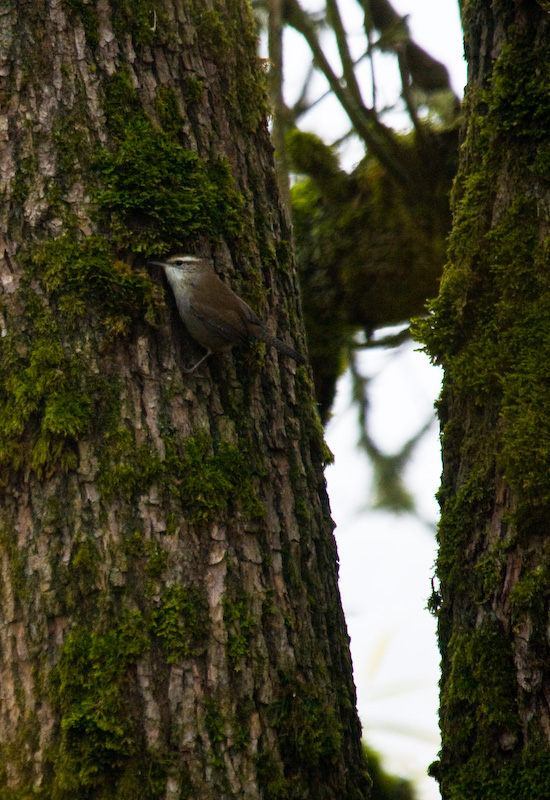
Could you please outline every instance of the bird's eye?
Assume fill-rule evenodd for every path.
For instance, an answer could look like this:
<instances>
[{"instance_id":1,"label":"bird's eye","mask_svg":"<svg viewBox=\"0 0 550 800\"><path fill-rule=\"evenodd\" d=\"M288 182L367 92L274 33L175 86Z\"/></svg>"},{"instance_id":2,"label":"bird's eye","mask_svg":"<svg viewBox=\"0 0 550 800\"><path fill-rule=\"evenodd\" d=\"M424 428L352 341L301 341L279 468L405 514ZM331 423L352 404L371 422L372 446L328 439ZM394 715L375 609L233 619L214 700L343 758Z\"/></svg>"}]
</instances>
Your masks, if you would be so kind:
<instances>
[{"instance_id":1,"label":"bird's eye","mask_svg":"<svg viewBox=\"0 0 550 800\"><path fill-rule=\"evenodd\" d=\"M182 259L179 259L174 263L178 266L183 266L184 262Z\"/></svg>"}]
</instances>

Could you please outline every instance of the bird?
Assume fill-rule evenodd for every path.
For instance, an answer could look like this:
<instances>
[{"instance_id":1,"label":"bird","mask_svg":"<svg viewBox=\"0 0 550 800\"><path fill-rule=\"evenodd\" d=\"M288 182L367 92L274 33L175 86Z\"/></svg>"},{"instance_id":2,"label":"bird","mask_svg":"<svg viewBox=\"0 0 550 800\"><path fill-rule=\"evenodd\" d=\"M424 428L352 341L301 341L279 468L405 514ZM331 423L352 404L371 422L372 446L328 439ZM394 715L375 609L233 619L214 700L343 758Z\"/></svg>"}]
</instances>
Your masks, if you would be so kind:
<instances>
[{"instance_id":1,"label":"bird","mask_svg":"<svg viewBox=\"0 0 550 800\"><path fill-rule=\"evenodd\" d=\"M191 374L213 353L231 349L234 345L253 339L265 342L301 365L306 364L306 359L292 347L271 334L263 322L248 305L220 279L209 262L203 257L175 254L162 261L149 261L148 264L162 267L175 298L180 317L191 335L207 352L191 367L182 369Z\"/></svg>"}]
</instances>

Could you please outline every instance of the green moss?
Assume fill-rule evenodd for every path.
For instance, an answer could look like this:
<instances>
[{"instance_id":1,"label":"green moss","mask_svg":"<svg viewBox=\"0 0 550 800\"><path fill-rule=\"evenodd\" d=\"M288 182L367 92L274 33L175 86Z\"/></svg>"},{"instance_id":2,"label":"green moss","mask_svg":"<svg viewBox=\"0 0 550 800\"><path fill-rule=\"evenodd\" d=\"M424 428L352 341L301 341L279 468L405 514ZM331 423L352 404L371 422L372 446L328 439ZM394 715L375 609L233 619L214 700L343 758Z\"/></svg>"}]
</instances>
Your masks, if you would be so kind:
<instances>
[{"instance_id":1,"label":"green moss","mask_svg":"<svg viewBox=\"0 0 550 800\"><path fill-rule=\"evenodd\" d=\"M482 754L475 754L467 766L443 770L438 762L432 766L430 774L442 779L442 786L446 800L477 800L481 797L489 797L493 800L508 800L512 798L519 800L528 800L550 796L550 755L537 747L527 747L526 749L513 754L507 762L497 758L488 758Z\"/></svg>"},{"instance_id":2,"label":"green moss","mask_svg":"<svg viewBox=\"0 0 550 800\"><path fill-rule=\"evenodd\" d=\"M27 564L26 554L18 545L16 531L0 528L0 544L7 558L11 584L15 601L19 603L25 604L29 601L31 594L26 570Z\"/></svg>"},{"instance_id":3,"label":"green moss","mask_svg":"<svg viewBox=\"0 0 550 800\"><path fill-rule=\"evenodd\" d=\"M13 200L18 206L23 207L29 195L33 183L36 167L33 161L29 156L20 160L11 188L11 193Z\"/></svg>"},{"instance_id":4,"label":"green moss","mask_svg":"<svg viewBox=\"0 0 550 800\"><path fill-rule=\"evenodd\" d=\"M99 44L99 20L97 10L94 4L88 0L64 0L67 7L80 17L85 33L87 42L90 46L94 47Z\"/></svg>"},{"instance_id":5,"label":"green moss","mask_svg":"<svg viewBox=\"0 0 550 800\"><path fill-rule=\"evenodd\" d=\"M22 336L10 335L2 342L3 360L0 369L0 466L7 470L28 467L41 476L55 464L64 469L74 468L76 461L74 442L89 430L91 417L92 401L85 386L81 360L65 351L54 322L51 336L38 330L30 345Z\"/></svg>"},{"instance_id":6,"label":"green moss","mask_svg":"<svg viewBox=\"0 0 550 800\"><path fill-rule=\"evenodd\" d=\"M492 438L493 442L500 437L499 462L507 480L518 490L517 514L529 516L535 508L550 505L550 491L544 477L550 468L550 403L546 370L540 355L550 346L550 283L546 266L550 241L539 241L536 201L529 197L518 195L494 225L479 239L479 217L474 232L467 226L462 231L459 223L453 237L467 237L459 247L451 243L451 253L458 261L449 268L442 283L440 296L433 306L436 315L424 324L424 334L430 350L437 360L445 365L455 392L467 394L478 406L496 411L506 422ZM477 242L471 256L476 266L475 277L460 264L468 262L462 254L471 239Z\"/></svg>"},{"instance_id":7,"label":"green moss","mask_svg":"<svg viewBox=\"0 0 550 800\"><path fill-rule=\"evenodd\" d=\"M160 84L157 89L155 100L155 110L163 130L169 135L176 136L180 135L184 120L178 108L177 95L172 87Z\"/></svg>"},{"instance_id":8,"label":"green moss","mask_svg":"<svg viewBox=\"0 0 550 800\"><path fill-rule=\"evenodd\" d=\"M0 800L50 800L51 796L48 788L38 788L31 785L21 788L15 789L0 785Z\"/></svg>"},{"instance_id":9,"label":"green moss","mask_svg":"<svg viewBox=\"0 0 550 800\"><path fill-rule=\"evenodd\" d=\"M104 95L102 104L109 130L116 140L124 138L127 127L135 121L145 122L148 118L143 110L139 95L132 81L132 74L129 68L125 66L113 73L104 83Z\"/></svg>"},{"instance_id":10,"label":"green moss","mask_svg":"<svg viewBox=\"0 0 550 800\"><path fill-rule=\"evenodd\" d=\"M125 554L135 559L144 557L147 550L147 546L141 531L136 530L124 538L124 550Z\"/></svg>"},{"instance_id":11,"label":"green moss","mask_svg":"<svg viewBox=\"0 0 550 800\"><path fill-rule=\"evenodd\" d=\"M158 640L162 648L167 654L167 663L174 663L180 659L198 655L203 651L209 628L208 607L204 596L195 589L178 586L171 587L164 592L161 598L160 605L152 613L151 631Z\"/></svg>"},{"instance_id":12,"label":"green moss","mask_svg":"<svg viewBox=\"0 0 550 800\"><path fill-rule=\"evenodd\" d=\"M232 669L237 672L242 669L242 660L246 657L250 657L250 646L252 636L257 627L257 621L251 610L251 598L245 591L238 591L235 597L231 599L227 594L223 600L224 621L228 632L228 638L226 650L227 659Z\"/></svg>"},{"instance_id":13,"label":"green moss","mask_svg":"<svg viewBox=\"0 0 550 800\"><path fill-rule=\"evenodd\" d=\"M69 565L69 571L73 579L76 583L81 594L85 596L98 588L98 563L100 557L96 543L92 539L87 539L82 542L77 543L74 548Z\"/></svg>"},{"instance_id":14,"label":"green moss","mask_svg":"<svg viewBox=\"0 0 550 800\"><path fill-rule=\"evenodd\" d=\"M512 605L512 624L519 624L526 614L538 620L544 619L550 593L550 567L546 564L540 564L534 569L529 571L518 580L510 593L510 601ZM531 647L535 638L545 637L546 633L545 629L533 631L531 638Z\"/></svg>"},{"instance_id":15,"label":"green moss","mask_svg":"<svg viewBox=\"0 0 550 800\"><path fill-rule=\"evenodd\" d=\"M191 521L207 520L229 504L239 503L248 518L264 516L265 510L254 489L251 461L247 453L228 443L221 443L215 452L211 453L211 446L208 436L199 436L185 441L183 457L178 457L174 450L168 458L176 472L176 490L191 512Z\"/></svg>"},{"instance_id":16,"label":"green moss","mask_svg":"<svg viewBox=\"0 0 550 800\"><path fill-rule=\"evenodd\" d=\"M205 727L208 732L211 743L219 743L225 741L226 736L225 727L225 718L217 703L210 698L206 698L204 706L206 711L205 720Z\"/></svg>"},{"instance_id":17,"label":"green moss","mask_svg":"<svg viewBox=\"0 0 550 800\"><path fill-rule=\"evenodd\" d=\"M266 800L290 800L292 785L290 781L285 778L282 764L276 760L271 751L260 751L256 757L256 768L258 779L258 784L261 789Z\"/></svg>"},{"instance_id":18,"label":"green moss","mask_svg":"<svg viewBox=\"0 0 550 800\"><path fill-rule=\"evenodd\" d=\"M477 562L475 566L476 583L478 584L475 600L479 605L490 602L501 583L502 576L505 560L505 553L496 551L491 553Z\"/></svg>"},{"instance_id":19,"label":"green moss","mask_svg":"<svg viewBox=\"0 0 550 800\"><path fill-rule=\"evenodd\" d=\"M151 45L157 40L163 37L163 33L166 26L167 17L161 5L145 0L119 0L114 7L114 29L118 40L124 39L125 34L129 34L136 46Z\"/></svg>"},{"instance_id":20,"label":"green moss","mask_svg":"<svg viewBox=\"0 0 550 800\"><path fill-rule=\"evenodd\" d=\"M166 568L168 558L168 554L155 542L148 542L146 548L145 547L148 557L145 568L146 573L149 577L154 579L159 578Z\"/></svg>"},{"instance_id":21,"label":"green moss","mask_svg":"<svg viewBox=\"0 0 550 800\"><path fill-rule=\"evenodd\" d=\"M125 263L115 259L110 244L100 237L90 236L78 242L72 234L66 234L58 239L49 241L32 254L30 275L40 280L49 299L61 309L65 319L72 323L83 317L97 316L102 326L104 335L110 336L128 332L132 323L154 313L154 287L146 272L133 270Z\"/></svg>"},{"instance_id":22,"label":"green moss","mask_svg":"<svg viewBox=\"0 0 550 800\"><path fill-rule=\"evenodd\" d=\"M182 90L184 99L188 106L194 106L200 102L204 88L204 84L202 80L194 78L188 78L183 82L183 86Z\"/></svg>"},{"instance_id":23,"label":"green moss","mask_svg":"<svg viewBox=\"0 0 550 800\"><path fill-rule=\"evenodd\" d=\"M514 137L527 137L532 141L547 139L548 116L550 113L550 100L547 89L550 78L550 46L537 44L536 66L533 62L533 41L530 32L517 27L501 49L485 96L490 106L490 123L498 125L498 130Z\"/></svg>"},{"instance_id":24,"label":"green moss","mask_svg":"<svg viewBox=\"0 0 550 800\"><path fill-rule=\"evenodd\" d=\"M222 19L220 12L213 8L206 10L202 9L194 14L194 20L198 37L202 44L210 54L212 58L220 63L226 61L233 45L227 18Z\"/></svg>"},{"instance_id":25,"label":"green moss","mask_svg":"<svg viewBox=\"0 0 550 800\"><path fill-rule=\"evenodd\" d=\"M236 709L236 713L232 721L231 727L232 735L232 747L237 751L245 751L249 745L251 736L250 727L250 718L256 707L250 708L251 703L243 702L239 702Z\"/></svg>"},{"instance_id":26,"label":"green moss","mask_svg":"<svg viewBox=\"0 0 550 800\"><path fill-rule=\"evenodd\" d=\"M37 751L40 747L40 722L36 713L23 711L16 727L8 732L0 748L0 800L50 800L50 795L47 789L43 786L38 787L34 785L33 765L30 754ZM14 770L20 777L17 788L7 785L14 782L8 778L10 772L12 776ZM24 709L25 703L25 693L23 689L21 697L17 697L19 708ZM20 686L16 686L17 694Z\"/></svg>"},{"instance_id":27,"label":"green moss","mask_svg":"<svg viewBox=\"0 0 550 800\"><path fill-rule=\"evenodd\" d=\"M27 254L26 271L19 295L24 308L24 331L11 331L8 317L8 332L1 342L2 358L0 369L0 437L0 464L12 469L28 466L41 476L54 468L72 469L76 462L75 443L91 430L92 418L97 429L113 400L113 391L106 376L98 375L91 360L90 343L83 338L79 330L83 320L93 319L95 340L106 346L117 336L127 334L136 320L154 316L155 303L152 283L146 274L132 271L127 265L114 259L108 244L96 236L79 241L73 235L67 234L56 240L51 240ZM41 287L36 291L36 281Z\"/></svg>"},{"instance_id":28,"label":"green moss","mask_svg":"<svg viewBox=\"0 0 550 800\"><path fill-rule=\"evenodd\" d=\"M167 777L169 773L173 772L177 757L176 753L167 753L150 748L149 752L142 752L138 757L131 760L115 787L110 787L110 794L105 795L109 798L113 796L118 800L134 800L139 797L145 800L156 800L165 796Z\"/></svg>"},{"instance_id":29,"label":"green moss","mask_svg":"<svg viewBox=\"0 0 550 800\"><path fill-rule=\"evenodd\" d=\"M119 429L112 432L106 441L101 460L99 483L103 495L110 500L118 494L130 502L155 483L162 483L162 487L180 498L188 512L187 519L192 522L206 521L228 505L238 506L249 519L261 516L266 512L254 489L252 462L247 453L228 443L221 443L213 453L212 444L207 434L185 440L181 445L171 438L165 438L166 456L164 461L146 445L136 447L131 432L126 429Z\"/></svg>"},{"instance_id":30,"label":"green moss","mask_svg":"<svg viewBox=\"0 0 550 800\"><path fill-rule=\"evenodd\" d=\"M454 591L464 591L470 579L464 570L463 555L476 530L485 528L487 518L494 495L494 476L490 465L480 463L470 470L466 476L462 487L445 501L445 513L440 522L438 537L440 546L437 563L439 577ZM472 436L472 446L475 441L475 432Z\"/></svg>"},{"instance_id":31,"label":"green moss","mask_svg":"<svg viewBox=\"0 0 550 800\"><path fill-rule=\"evenodd\" d=\"M103 188L97 195L97 203L108 218L111 230L119 246L146 256L157 255L184 248L189 238L200 232L232 238L240 236L243 231L242 213L243 199L235 189L227 162L200 159L196 152L184 148L178 141L179 115L171 89L165 88L157 92L157 111L165 129L159 130L143 111L127 70L122 70L112 77L107 85L104 106L108 123L115 137L116 144L114 150L103 149L96 158Z\"/></svg>"},{"instance_id":32,"label":"green moss","mask_svg":"<svg viewBox=\"0 0 550 800\"><path fill-rule=\"evenodd\" d=\"M257 57L257 29L249 5L231 1L227 7L216 3L215 7L195 13L194 20L198 36L211 57L227 75L224 80L226 92L226 101L241 118L241 124L248 130L252 131L256 129L260 121L266 117L268 110L266 76ZM232 43L237 37L240 43L240 48L233 48Z\"/></svg>"},{"instance_id":33,"label":"green moss","mask_svg":"<svg viewBox=\"0 0 550 800\"><path fill-rule=\"evenodd\" d=\"M242 46L233 51L236 57L235 74L235 96L238 102L232 104L232 108L237 107L241 115L242 123L246 130L254 131L270 112L267 89L267 83L266 74L257 55L258 51L258 36L256 23L249 3L242 3L238 0L229 0L228 4L233 30L232 35L240 41Z\"/></svg>"},{"instance_id":34,"label":"green moss","mask_svg":"<svg viewBox=\"0 0 550 800\"><path fill-rule=\"evenodd\" d=\"M519 769L523 756L515 746L521 738L520 722L517 715L514 657L510 643L496 622L491 621L474 631L454 632L445 650L447 662L447 676L442 689L442 728L445 741L452 741L452 747L443 751L442 760L432 767L432 774L441 781L444 795L459 800L470 800L485 795L499 798L525 796L512 791L507 795L502 792L510 777L509 768L514 763L512 771L521 784L522 780ZM505 740L510 751L510 758L502 760L500 743ZM544 796L544 792L533 792L533 797Z\"/></svg>"},{"instance_id":35,"label":"green moss","mask_svg":"<svg viewBox=\"0 0 550 800\"><path fill-rule=\"evenodd\" d=\"M327 700L322 690L313 682L309 685L295 681L290 681L283 699L274 705L273 710L275 718L274 723L277 733L284 762L292 771L293 764L300 776L300 780L307 781L308 770L315 770L322 764L335 764L338 758L342 744L342 727L334 708Z\"/></svg>"},{"instance_id":36,"label":"green moss","mask_svg":"<svg viewBox=\"0 0 550 800\"><path fill-rule=\"evenodd\" d=\"M152 284L147 275L133 271L125 264L114 260L109 246L98 237L89 237L81 242L68 234L39 247L29 254L26 272L19 295L24 308L24 325L22 331L11 329L8 317L8 332L1 342L2 359L0 367L0 464L9 469L31 468L40 476L54 469L73 469L76 463L76 442L91 431L92 419L97 430L112 405L114 389L105 375L98 375L90 351L90 341L81 335L82 320L93 320L95 341L107 346L115 337L127 334L134 323L146 316L153 317L155 305Z\"/></svg>"},{"instance_id":37,"label":"green moss","mask_svg":"<svg viewBox=\"0 0 550 800\"><path fill-rule=\"evenodd\" d=\"M121 445L120 436L121 431L115 431L109 438L104 448L101 460L101 470L98 477L98 482L100 490L105 499L111 500L116 496L120 496L130 502L165 477L166 469L165 463L150 446L144 445L138 447L130 446L125 442Z\"/></svg>"},{"instance_id":38,"label":"green moss","mask_svg":"<svg viewBox=\"0 0 550 800\"><path fill-rule=\"evenodd\" d=\"M166 536L171 536L175 534L178 526L177 519L176 515L172 512L167 512L165 516L166 532Z\"/></svg>"},{"instance_id":39,"label":"green moss","mask_svg":"<svg viewBox=\"0 0 550 800\"><path fill-rule=\"evenodd\" d=\"M149 121L134 125L114 153L105 151L97 158L104 188L97 196L99 206L111 215L111 227L119 245L133 252L149 256L183 248L190 237L201 231L235 237L242 233L242 200L233 188L228 166L223 162L203 162L194 151L187 150L164 134L155 130Z\"/></svg>"},{"instance_id":40,"label":"green moss","mask_svg":"<svg viewBox=\"0 0 550 800\"><path fill-rule=\"evenodd\" d=\"M468 746L473 738L482 743L485 736L487 743L495 741L490 731L505 729L517 733L518 725L515 703L515 676L511 646L496 624L491 623L473 632L458 633L453 635L450 676L445 688L444 701L449 717L456 715L455 721L457 725L455 742Z\"/></svg>"},{"instance_id":41,"label":"green moss","mask_svg":"<svg viewBox=\"0 0 550 800\"><path fill-rule=\"evenodd\" d=\"M85 628L75 628L65 639L58 662L51 674L51 702L60 716L60 735L53 757L56 766L54 784L55 796L64 797L69 793L97 791L101 786L104 790L121 777L133 759L140 751L140 736L130 700L132 680L131 669L148 645L142 617L138 612L125 611L119 623L101 634Z\"/></svg>"}]
</instances>

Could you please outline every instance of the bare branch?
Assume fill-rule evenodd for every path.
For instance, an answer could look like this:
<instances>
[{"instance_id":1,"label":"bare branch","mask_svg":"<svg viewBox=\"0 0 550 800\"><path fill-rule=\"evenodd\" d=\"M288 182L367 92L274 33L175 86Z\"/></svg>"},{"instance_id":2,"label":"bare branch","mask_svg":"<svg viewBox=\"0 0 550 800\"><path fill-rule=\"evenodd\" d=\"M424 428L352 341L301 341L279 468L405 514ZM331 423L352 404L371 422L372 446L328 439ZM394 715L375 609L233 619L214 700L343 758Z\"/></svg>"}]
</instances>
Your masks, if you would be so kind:
<instances>
[{"instance_id":1,"label":"bare branch","mask_svg":"<svg viewBox=\"0 0 550 800\"><path fill-rule=\"evenodd\" d=\"M311 50L315 63L327 80L331 89L348 115L358 134L365 142L370 150L399 184L412 188L413 179L408 166L403 161L403 153L393 131L382 124L374 110L358 103L353 95L335 74L322 49L314 25L296 0L285 0L289 23L304 36Z\"/></svg>"}]
</instances>

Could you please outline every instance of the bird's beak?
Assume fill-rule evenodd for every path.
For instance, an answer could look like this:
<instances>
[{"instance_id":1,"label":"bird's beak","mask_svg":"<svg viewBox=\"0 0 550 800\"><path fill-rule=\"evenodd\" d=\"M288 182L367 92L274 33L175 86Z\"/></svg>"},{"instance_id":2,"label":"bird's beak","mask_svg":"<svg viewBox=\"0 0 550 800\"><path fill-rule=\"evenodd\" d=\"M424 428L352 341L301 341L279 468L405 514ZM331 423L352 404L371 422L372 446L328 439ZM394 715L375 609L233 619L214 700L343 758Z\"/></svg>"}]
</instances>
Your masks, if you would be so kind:
<instances>
[{"instance_id":1,"label":"bird's beak","mask_svg":"<svg viewBox=\"0 0 550 800\"><path fill-rule=\"evenodd\" d=\"M148 261L147 263L148 265L152 265L164 267L168 266L165 262L157 261Z\"/></svg>"}]
</instances>

